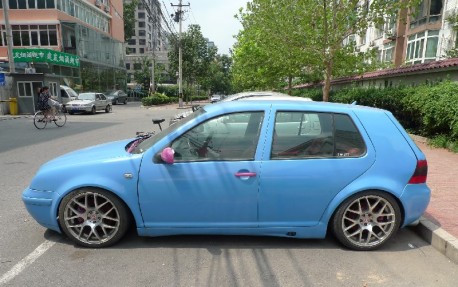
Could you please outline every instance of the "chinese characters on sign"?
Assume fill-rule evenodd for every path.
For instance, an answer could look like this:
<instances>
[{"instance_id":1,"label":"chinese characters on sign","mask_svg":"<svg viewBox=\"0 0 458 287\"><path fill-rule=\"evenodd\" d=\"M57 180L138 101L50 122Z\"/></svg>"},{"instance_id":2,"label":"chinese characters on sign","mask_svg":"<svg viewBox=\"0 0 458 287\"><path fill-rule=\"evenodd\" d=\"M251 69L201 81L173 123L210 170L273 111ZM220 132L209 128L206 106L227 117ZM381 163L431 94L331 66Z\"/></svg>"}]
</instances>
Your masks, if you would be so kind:
<instances>
[{"instance_id":1,"label":"chinese characters on sign","mask_svg":"<svg viewBox=\"0 0 458 287\"><path fill-rule=\"evenodd\" d=\"M72 67L80 67L80 61L78 56L71 54L64 53L48 49L13 49L13 56L15 62L44 62L51 63L57 65L67 66Z\"/></svg>"}]
</instances>

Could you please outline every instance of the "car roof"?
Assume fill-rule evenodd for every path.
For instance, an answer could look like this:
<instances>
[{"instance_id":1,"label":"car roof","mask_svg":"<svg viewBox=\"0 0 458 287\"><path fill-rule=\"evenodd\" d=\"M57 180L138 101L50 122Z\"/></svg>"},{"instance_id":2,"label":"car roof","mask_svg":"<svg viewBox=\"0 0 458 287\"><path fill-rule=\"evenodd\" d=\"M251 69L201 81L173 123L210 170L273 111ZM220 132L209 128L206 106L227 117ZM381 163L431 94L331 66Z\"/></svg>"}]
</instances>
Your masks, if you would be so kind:
<instances>
[{"instance_id":1,"label":"car roof","mask_svg":"<svg viewBox=\"0 0 458 287\"><path fill-rule=\"evenodd\" d=\"M279 110L312 110L318 112L324 112L347 113L351 110L355 111L357 110L366 109L384 111L380 109L352 104L321 102L314 101L303 99L305 98L288 97L288 99L264 99L244 100L224 102L223 101L210 105L206 105L202 108L209 113L217 113L222 109L228 112L234 112L252 110L265 110L273 107Z\"/></svg>"},{"instance_id":2,"label":"car roof","mask_svg":"<svg viewBox=\"0 0 458 287\"><path fill-rule=\"evenodd\" d=\"M231 95L222 100L225 101L234 101L239 100L244 98L255 97L275 96L280 96L280 97L284 96L288 97L289 95L277 92L271 91L251 91L247 92L243 92Z\"/></svg>"},{"instance_id":3,"label":"car roof","mask_svg":"<svg viewBox=\"0 0 458 287\"><path fill-rule=\"evenodd\" d=\"M259 100L266 101L277 100L296 101L312 101L312 99L308 98L299 97L289 96L288 95L284 96L280 96L274 95L276 96L256 96L238 99L241 101L248 101Z\"/></svg>"}]
</instances>

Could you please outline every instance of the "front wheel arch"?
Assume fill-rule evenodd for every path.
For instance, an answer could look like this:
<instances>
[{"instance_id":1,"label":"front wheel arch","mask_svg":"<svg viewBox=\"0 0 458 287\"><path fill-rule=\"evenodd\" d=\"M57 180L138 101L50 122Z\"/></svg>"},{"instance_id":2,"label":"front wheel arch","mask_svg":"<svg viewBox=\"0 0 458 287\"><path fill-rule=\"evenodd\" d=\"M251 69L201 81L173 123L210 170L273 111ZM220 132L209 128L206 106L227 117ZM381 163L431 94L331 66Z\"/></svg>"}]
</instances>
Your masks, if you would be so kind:
<instances>
[{"instance_id":1,"label":"front wheel arch","mask_svg":"<svg viewBox=\"0 0 458 287\"><path fill-rule=\"evenodd\" d=\"M402 204L399 199L394 195L389 192L381 190L364 190L350 195L343 200L335 209L329 219L327 223L327 232L333 234L340 243L349 248L355 250L365 251L372 250L376 249L383 245L392 238L395 233L402 227L405 217L405 212ZM372 246L356 246L344 240L343 235L341 231L336 230L337 226L337 222L340 222L342 210L357 199L368 195L379 196L388 200L392 202L394 207L392 208L396 209L396 215L397 219L395 224L394 229L386 239L379 244Z\"/></svg>"},{"instance_id":2,"label":"front wheel arch","mask_svg":"<svg viewBox=\"0 0 458 287\"><path fill-rule=\"evenodd\" d=\"M124 237L129 229L137 227L137 223L131 209L127 203L123 199L113 192L102 188L89 186L87 187L80 187L73 190L65 194L65 196L62 196L55 209L56 213L57 223L61 232L67 236L71 240L78 245L85 247L96 248L101 248L110 246L114 244ZM100 193L108 196L112 198L120 204L125 212L125 226L118 237L114 241L105 242L101 244L90 244L78 241L78 240L72 237L68 230L65 226L62 226L63 220L61 219L62 213L61 209L63 204L68 203L63 201L69 198L68 197L82 192L89 192Z\"/></svg>"}]
</instances>

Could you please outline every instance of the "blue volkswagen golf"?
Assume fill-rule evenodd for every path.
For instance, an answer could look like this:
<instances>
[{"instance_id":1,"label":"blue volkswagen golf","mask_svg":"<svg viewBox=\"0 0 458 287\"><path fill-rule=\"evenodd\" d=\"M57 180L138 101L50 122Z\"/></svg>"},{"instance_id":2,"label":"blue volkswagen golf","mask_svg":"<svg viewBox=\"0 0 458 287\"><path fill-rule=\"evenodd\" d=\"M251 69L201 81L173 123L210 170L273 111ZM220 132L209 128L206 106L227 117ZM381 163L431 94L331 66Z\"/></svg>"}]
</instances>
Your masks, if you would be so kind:
<instances>
[{"instance_id":1,"label":"blue volkswagen golf","mask_svg":"<svg viewBox=\"0 0 458 287\"><path fill-rule=\"evenodd\" d=\"M372 250L380 247L392 238L398 229L414 222L423 214L430 200L430 190L426 184L427 164L425 156L389 111L354 105L284 100L266 101L238 101L208 105L159 133L105 144L84 149L61 156L43 165L22 195L26 208L39 224L66 235L77 244L86 247L106 247L120 240L132 224L141 236L156 236L186 234L212 234L278 236L297 238L324 238L328 230L346 247L356 250Z\"/></svg>"}]
</instances>

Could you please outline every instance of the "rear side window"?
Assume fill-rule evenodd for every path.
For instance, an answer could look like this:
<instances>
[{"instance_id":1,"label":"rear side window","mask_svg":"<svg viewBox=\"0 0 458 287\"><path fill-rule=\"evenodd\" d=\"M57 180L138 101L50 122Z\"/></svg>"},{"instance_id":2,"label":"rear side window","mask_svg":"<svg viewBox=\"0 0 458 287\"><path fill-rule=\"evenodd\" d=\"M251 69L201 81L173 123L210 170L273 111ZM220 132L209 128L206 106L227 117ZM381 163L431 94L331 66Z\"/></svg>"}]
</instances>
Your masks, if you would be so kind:
<instances>
[{"instance_id":1,"label":"rear side window","mask_svg":"<svg viewBox=\"0 0 458 287\"><path fill-rule=\"evenodd\" d=\"M291 112L277 112L275 122L271 152L271 159L291 159L314 158L337 158L358 157L365 153L366 150L365 145L360 133L350 117L344 114L303 112Z\"/></svg>"}]
</instances>

